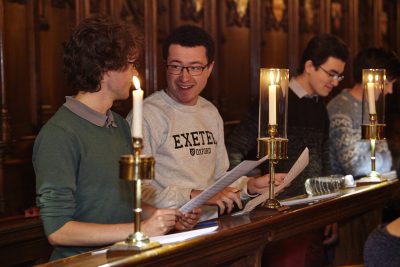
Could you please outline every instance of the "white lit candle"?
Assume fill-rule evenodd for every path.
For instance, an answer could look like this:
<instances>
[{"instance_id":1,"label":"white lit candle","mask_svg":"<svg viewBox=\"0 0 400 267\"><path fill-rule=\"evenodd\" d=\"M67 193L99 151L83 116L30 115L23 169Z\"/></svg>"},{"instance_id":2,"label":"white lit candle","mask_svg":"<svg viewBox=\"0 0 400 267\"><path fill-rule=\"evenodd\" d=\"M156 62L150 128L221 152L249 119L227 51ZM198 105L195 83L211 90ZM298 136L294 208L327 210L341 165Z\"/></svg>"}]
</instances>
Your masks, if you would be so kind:
<instances>
[{"instance_id":1,"label":"white lit candle","mask_svg":"<svg viewBox=\"0 0 400 267\"><path fill-rule=\"evenodd\" d=\"M372 74L368 75L367 89L368 93L369 115L370 114L376 114L375 101L375 83L371 80L373 80Z\"/></svg>"},{"instance_id":2,"label":"white lit candle","mask_svg":"<svg viewBox=\"0 0 400 267\"><path fill-rule=\"evenodd\" d=\"M269 125L276 125L276 86L274 83L274 76L272 72L270 72L270 83L272 83L268 86L269 90L269 98L268 96L269 102Z\"/></svg>"},{"instance_id":3,"label":"white lit candle","mask_svg":"<svg viewBox=\"0 0 400 267\"><path fill-rule=\"evenodd\" d=\"M133 76L133 81L134 87L137 89L132 91L133 107L133 113L131 127L131 132L132 136L138 138L142 138L143 136L142 125L142 121L143 99L143 91L140 87L140 83L139 79L135 76Z\"/></svg>"}]
</instances>

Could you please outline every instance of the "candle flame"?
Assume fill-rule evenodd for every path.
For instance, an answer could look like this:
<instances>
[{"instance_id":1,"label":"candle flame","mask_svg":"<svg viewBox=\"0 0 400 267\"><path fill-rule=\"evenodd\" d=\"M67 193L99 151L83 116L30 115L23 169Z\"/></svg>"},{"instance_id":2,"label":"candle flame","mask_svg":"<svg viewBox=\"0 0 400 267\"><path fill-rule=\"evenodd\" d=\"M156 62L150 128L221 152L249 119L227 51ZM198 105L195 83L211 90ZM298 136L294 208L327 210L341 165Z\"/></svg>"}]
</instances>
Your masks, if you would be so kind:
<instances>
[{"instance_id":1,"label":"candle flame","mask_svg":"<svg viewBox=\"0 0 400 267\"><path fill-rule=\"evenodd\" d=\"M375 75L375 81L378 82L379 82L379 75L377 75L379 74Z\"/></svg>"},{"instance_id":2,"label":"candle flame","mask_svg":"<svg viewBox=\"0 0 400 267\"><path fill-rule=\"evenodd\" d=\"M368 81L371 82L373 81L373 77L370 73L368 76Z\"/></svg>"},{"instance_id":3,"label":"candle flame","mask_svg":"<svg viewBox=\"0 0 400 267\"><path fill-rule=\"evenodd\" d=\"M140 86L140 81L137 76L133 76L132 80L135 88L138 90L141 89Z\"/></svg>"}]
</instances>

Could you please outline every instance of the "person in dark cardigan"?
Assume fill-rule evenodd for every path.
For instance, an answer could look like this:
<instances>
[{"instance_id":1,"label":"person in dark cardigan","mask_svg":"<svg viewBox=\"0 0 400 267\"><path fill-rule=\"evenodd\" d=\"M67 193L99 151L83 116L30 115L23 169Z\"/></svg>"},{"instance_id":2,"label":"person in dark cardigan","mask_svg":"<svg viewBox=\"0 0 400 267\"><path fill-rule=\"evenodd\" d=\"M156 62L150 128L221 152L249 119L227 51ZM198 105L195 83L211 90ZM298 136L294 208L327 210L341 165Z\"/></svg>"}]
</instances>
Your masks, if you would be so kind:
<instances>
[{"instance_id":1,"label":"person in dark cardigan","mask_svg":"<svg viewBox=\"0 0 400 267\"><path fill-rule=\"evenodd\" d=\"M327 110L321 97L327 96L339 83L343 78L342 74L348 57L348 48L341 40L331 34L321 34L312 38L304 50L296 76L290 80L288 98L288 113L287 136L289 141L288 146L288 160L279 161L279 171L287 172L306 147L310 149L310 163L305 169L277 198L284 198L305 194L304 183L307 178L330 174L328 136L329 138L329 120ZM296 241L289 239L282 241L268 250L267 260L270 267L279 262L279 266L297 266L321 266L323 260L323 234L318 232L296 237ZM253 105L253 108L227 138L226 143L231 165L232 168L251 155L251 151L255 151L257 146L258 128L258 105Z\"/></svg>"},{"instance_id":2,"label":"person in dark cardigan","mask_svg":"<svg viewBox=\"0 0 400 267\"><path fill-rule=\"evenodd\" d=\"M391 267L392 266L400 266L400 218L398 218L387 225L383 224L378 226L377 229L370 234L366 242L364 249L364 263L366 267L383 266Z\"/></svg>"}]
</instances>

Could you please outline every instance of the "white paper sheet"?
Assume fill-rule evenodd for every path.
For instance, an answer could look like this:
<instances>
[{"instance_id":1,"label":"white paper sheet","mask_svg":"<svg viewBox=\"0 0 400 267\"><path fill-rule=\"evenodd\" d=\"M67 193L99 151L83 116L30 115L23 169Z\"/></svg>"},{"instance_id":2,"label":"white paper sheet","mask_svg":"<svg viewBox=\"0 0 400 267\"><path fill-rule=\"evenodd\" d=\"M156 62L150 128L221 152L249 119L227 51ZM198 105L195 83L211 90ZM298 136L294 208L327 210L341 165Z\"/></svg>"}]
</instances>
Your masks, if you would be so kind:
<instances>
[{"instance_id":1,"label":"white paper sheet","mask_svg":"<svg viewBox=\"0 0 400 267\"><path fill-rule=\"evenodd\" d=\"M291 205L295 205L304 204L316 201L327 199L336 197L340 195L340 192L336 192L336 193L327 194L323 195L311 196L305 198L289 200L279 202L283 205L287 205L289 206Z\"/></svg>"},{"instance_id":2,"label":"white paper sheet","mask_svg":"<svg viewBox=\"0 0 400 267\"><path fill-rule=\"evenodd\" d=\"M210 227L188 231L172 234L160 236L150 237L151 242L152 241L157 241L161 243L162 244L168 244L173 243L180 242L200 236L209 234L214 232L217 230L218 226L214 226Z\"/></svg>"},{"instance_id":3,"label":"white paper sheet","mask_svg":"<svg viewBox=\"0 0 400 267\"><path fill-rule=\"evenodd\" d=\"M357 182L355 183L377 183L382 182L382 180L381 178L371 177L364 177L355 181ZM393 180L397 178L397 172L395 171L388 171L390 172L383 173L382 172L381 177L386 179L390 181L391 180Z\"/></svg>"},{"instance_id":4,"label":"white paper sheet","mask_svg":"<svg viewBox=\"0 0 400 267\"><path fill-rule=\"evenodd\" d=\"M244 161L240 164L217 180L214 184L210 186L197 196L188 202L180 208L180 212L187 213L194 209L202 205L212 197L223 189L231 184L244 175L245 175L258 166L266 160L267 160L267 155L261 159L257 161L250 161L248 160Z\"/></svg>"},{"instance_id":5,"label":"white paper sheet","mask_svg":"<svg viewBox=\"0 0 400 267\"><path fill-rule=\"evenodd\" d=\"M285 187L293 181L304 169L308 164L309 162L309 151L307 147L306 147L292 167L285 178L284 181L281 185L275 187L275 193L277 193L281 191ZM255 207L264 202L269 198L269 191L266 192L251 200L247 203L244 209L232 215L240 215L252 211Z\"/></svg>"},{"instance_id":6,"label":"white paper sheet","mask_svg":"<svg viewBox=\"0 0 400 267\"><path fill-rule=\"evenodd\" d=\"M387 179L388 180L392 180L397 179L397 172L393 170L392 171L386 172L381 174L381 176Z\"/></svg>"}]
</instances>

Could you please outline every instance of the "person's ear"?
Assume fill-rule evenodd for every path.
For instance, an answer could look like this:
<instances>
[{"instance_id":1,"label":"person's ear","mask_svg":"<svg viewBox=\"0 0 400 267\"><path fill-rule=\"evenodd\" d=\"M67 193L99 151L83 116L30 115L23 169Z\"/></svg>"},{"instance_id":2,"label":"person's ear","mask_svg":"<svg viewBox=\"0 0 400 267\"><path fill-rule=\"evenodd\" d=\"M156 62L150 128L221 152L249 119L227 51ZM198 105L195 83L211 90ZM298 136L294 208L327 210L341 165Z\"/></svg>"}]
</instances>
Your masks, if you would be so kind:
<instances>
[{"instance_id":1,"label":"person's ear","mask_svg":"<svg viewBox=\"0 0 400 267\"><path fill-rule=\"evenodd\" d=\"M312 61L311 60L307 60L305 63L305 65L304 69L306 73L311 73L314 69L315 71L315 66L314 66Z\"/></svg>"},{"instance_id":2,"label":"person's ear","mask_svg":"<svg viewBox=\"0 0 400 267\"><path fill-rule=\"evenodd\" d=\"M209 64L207 69L206 69L208 73L208 78L212 72L214 64L214 61Z\"/></svg>"}]
</instances>

